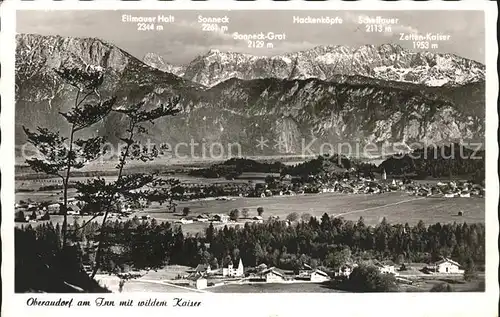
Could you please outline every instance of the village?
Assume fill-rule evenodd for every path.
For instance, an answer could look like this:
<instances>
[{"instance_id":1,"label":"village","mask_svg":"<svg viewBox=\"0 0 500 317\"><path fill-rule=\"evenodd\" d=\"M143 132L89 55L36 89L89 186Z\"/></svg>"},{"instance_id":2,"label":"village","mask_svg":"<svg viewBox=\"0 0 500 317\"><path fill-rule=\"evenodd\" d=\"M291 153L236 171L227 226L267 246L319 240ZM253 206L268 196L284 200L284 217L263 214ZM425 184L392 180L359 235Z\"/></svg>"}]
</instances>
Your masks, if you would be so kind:
<instances>
[{"instance_id":1,"label":"village","mask_svg":"<svg viewBox=\"0 0 500 317\"><path fill-rule=\"evenodd\" d=\"M485 191L483 184L476 184L469 181L445 181L427 182L396 179L388 179L384 170L379 179L361 177L340 179L333 177L324 178L310 177L305 181L286 175L276 178L270 175L266 176L264 182L250 184L215 184L205 185L189 183L179 185L182 189L182 194L180 198L184 201L198 201L214 199L219 200L233 200L239 197L260 198L279 196L291 196L309 194L334 193L347 194L380 194L390 192L403 192L411 196L435 198L457 198L484 197ZM15 204L16 222L32 222L49 220L51 215L61 214L62 198L57 201L47 201L41 202L29 201L20 201ZM223 213L214 215L204 214L194 217L189 217L189 210L184 208L182 212L183 217L176 222L186 224L197 222L217 222L226 223L236 219L229 214ZM93 214L91 210L73 197L68 199L67 215L82 216ZM117 219L125 219L136 215L130 205L123 204L120 209L115 211ZM262 222L263 218L260 214L249 219L258 222ZM149 219L149 215L140 215L144 220Z\"/></svg>"},{"instance_id":2,"label":"village","mask_svg":"<svg viewBox=\"0 0 500 317\"><path fill-rule=\"evenodd\" d=\"M174 278L155 281L148 280L147 273L131 272L117 274L122 286L135 280L140 281L161 283L186 290L210 292L216 288L229 285L243 288L247 285L261 286L270 285L281 285L283 293L287 291L287 285L307 287L307 284L326 285L332 285L347 280L355 268L361 265L373 266L382 274L393 275L399 285L419 287L419 282L426 280L449 279L462 279L464 274L463 266L451 259L443 257L439 261L429 264L405 264L397 265L390 261L381 262L376 260L353 263L347 263L334 270L325 268L314 268L305 263L300 270L286 270L275 267L268 267L265 263L254 267L245 267L241 259L236 266L231 262L222 268L213 268L208 264L201 264L194 268L188 269L182 273L177 274ZM101 283L105 284L110 279L103 279Z\"/></svg>"}]
</instances>

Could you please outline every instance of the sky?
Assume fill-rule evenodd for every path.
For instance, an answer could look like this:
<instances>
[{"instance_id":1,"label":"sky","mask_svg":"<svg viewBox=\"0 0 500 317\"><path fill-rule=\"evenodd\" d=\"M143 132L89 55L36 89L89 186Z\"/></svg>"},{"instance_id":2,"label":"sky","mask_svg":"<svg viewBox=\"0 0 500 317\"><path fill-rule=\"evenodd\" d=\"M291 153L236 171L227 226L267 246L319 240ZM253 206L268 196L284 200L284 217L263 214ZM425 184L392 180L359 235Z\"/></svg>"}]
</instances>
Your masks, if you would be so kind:
<instances>
[{"instance_id":1,"label":"sky","mask_svg":"<svg viewBox=\"0 0 500 317\"><path fill-rule=\"evenodd\" d=\"M275 55L304 50L320 45L345 45L355 48L368 44L379 45L387 43L398 44L407 49L414 49L414 41L400 41L400 33L425 35L430 32L448 35L450 40L435 42L438 46L427 50L442 53L451 53L483 63L485 42L484 14L480 11L283 11L145 11L120 10L116 11L78 11L18 11L17 16L17 32L78 37L96 37L111 43L142 60L146 53L156 53L163 57L165 61L177 65L186 64L198 56L206 53L211 49L215 49L259 55ZM234 38L234 32L242 34L266 33L285 34L285 40L265 40L265 44L272 43L272 48L256 48L248 47L248 41ZM121 21L123 15L140 17L174 16L174 23L154 23L155 30L139 31L137 23ZM366 32L366 25L359 24L359 16L374 18L398 19L397 23L391 25L391 29L380 32ZM200 14L206 17L229 17L229 24L217 24L228 28L222 32L207 32L202 30L202 24L197 21ZM303 24L293 23L293 16L306 17L326 17L342 19L342 23L330 24ZM159 24L163 26L162 30L156 29Z\"/></svg>"}]
</instances>

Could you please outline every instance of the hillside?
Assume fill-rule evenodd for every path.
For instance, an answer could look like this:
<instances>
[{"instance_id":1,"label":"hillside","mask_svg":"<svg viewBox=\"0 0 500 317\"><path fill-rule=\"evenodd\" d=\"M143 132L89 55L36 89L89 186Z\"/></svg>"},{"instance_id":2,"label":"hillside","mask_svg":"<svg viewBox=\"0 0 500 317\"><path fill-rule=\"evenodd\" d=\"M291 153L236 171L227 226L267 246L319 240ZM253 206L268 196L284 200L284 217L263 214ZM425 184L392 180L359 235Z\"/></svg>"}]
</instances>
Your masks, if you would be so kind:
<instances>
[{"instance_id":1,"label":"hillside","mask_svg":"<svg viewBox=\"0 0 500 317\"><path fill-rule=\"evenodd\" d=\"M458 177L468 177L479 183L484 182L485 172L485 151L471 148L458 144L451 144L447 146L436 147L431 147L416 149L409 154L392 156L388 158L380 164L380 168L386 170L387 174L397 176L413 175L421 178L432 177L437 178Z\"/></svg>"},{"instance_id":2,"label":"hillside","mask_svg":"<svg viewBox=\"0 0 500 317\"><path fill-rule=\"evenodd\" d=\"M105 71L105 79L102 91L103 96L117 95L119 105L128 105L142 100L152 107L175 95L180 95L182 112L176 116L159 120L151 129L147 138L156 143L168 142L172 148L180 142L198 142L195 153L191 153L189 145L178 147L180 154L202 155L201 143L205 143L208 148L215 143L223 145L223 151L216 145L213 155L227 155L230 147L233 155L237 155L237 147L229 144L239 143L243 155L301 154L304 146L313 151L331 151L339 142L360 143L399 143L422 142L446 143L461 140L481 140L484 136L484 82L475 82L461 86L447 85L439 88L405 82L391 81L358 75L333 75L326 81L318 78L300 79L271 78L247 80L232 78L209 88L169 73L151 67L113 45L97 39L31 35L17 35L16 84L16 144L19 150L25 139L21 127L47 126L64 132L67 128L58 112L70 106L76 92L59 80L54 71L62 66L83 68L98 67ZM116 142L125 128L121 117L114 114L84 134L99 134L107 137L110 142ZM256 148L257 141L262 138L269 140L264 148Z\"/></svg>"},{"instance_id":3,"label":"hillside","mask_svg":"<svg viewBox=\"0 0 500 317\"><path fill-rule=\"evenodd\" d=\"M17 45L16 50L16 144L21 144L25 138L20 126L25 125L30 129L37 125L52 127L58 127L64 132L65 127L62 123L59 111L67 109L72 106L76 92L73 87L64 84L54 72L62 66L69 68L74 67L82 69L91 68L100 68L104 70L104 81L101 92L103 97L114 95L118 97L118 106L124 102L131 103L146 99L153 105L159 104L174 94L190 97L203 87L169 73L162 72L143 63L124 51L111 44L95 38L74 38L55 36L45 36L29 34L21 34L16 36ZM97 127L100 133L116 138L113 125L120 125L120 119L112 116L109 120L119 120L110 125L108 121Z\"/></svg>"}]
</instances>

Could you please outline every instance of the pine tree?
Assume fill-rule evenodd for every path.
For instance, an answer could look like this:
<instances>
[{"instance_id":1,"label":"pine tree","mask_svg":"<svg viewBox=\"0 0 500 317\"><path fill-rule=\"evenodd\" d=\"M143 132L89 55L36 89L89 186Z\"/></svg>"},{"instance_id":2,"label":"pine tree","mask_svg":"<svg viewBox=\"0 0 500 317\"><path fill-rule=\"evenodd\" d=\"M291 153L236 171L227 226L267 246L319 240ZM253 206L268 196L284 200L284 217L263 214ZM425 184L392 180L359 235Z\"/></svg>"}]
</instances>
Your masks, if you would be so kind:
<instances>
[{"instance_id":1,"label":"pine tree","mask_svg":"<svg viewBox=\"0 0 500 317\"><path fill-rule=\"evenodd\" d=\"M216 234L215 229L212 222L211 222L209 226L206 230L206 239L208 243L210 243L214 240L215 232Z\"/></svg>"},{"instance_id":2,"label":"pine tree","mask_svg":"<svg viewBox=\"0 0 500 317\"><path fill-rule=\"evenodd\" d=\"M27 128L23 127L28 142L37 149L37 157L26 159L26 163L36 172L40 172L61 178L63 186L63 202L62 209L63 219L62 232L63 246L66 246L67 234L68 184L72 169L81 169L90 161L95 160L101 153L101 146L104 142L103 137L92 137L84 139L75 139L78 132L91 126L100 121L109 114L116 100L114 97L103 101L98 91L104 80L102 71L82 70L76 68L68 69L64 68L56 72L64 82L76 88L76 94L73 107L67 112L59 112L66 121L70 127L68 136L63 136L57 131L52 131L48 128L38 127L36 131L31 131Z\"/></svg>"},{"instance_id":3,"label":"pine tree","mask_svg":"<svg viewBox=\"0 0 500 317\"><path fill-rule=\"evenodd\" d=\"M97 206L97 212L104 212L101 228L105 226L107 218L112 207L122 203L137 206L144 206L153 201L164 203L165 202L171 203L176 199L180 198L171 190L180 183L175 179L161 179L157 173L138 173L124 174L125 165L131 160L139 160L145 162L153 161L160 154L155 146L151 148L138 142L136 137L148 133L147 124L154 124L155 120L168 116L172 116L179 112L178 105L180 98L174 97L164 104L149 110L144 110L146 102L140 102L127 108L114 109L113 111L123 115L128 122L125 136L121 138L125 146L121 152L116 167L118 174L115 182L108 182L103 178L98 178L85 182L80 182L75 185L79 195L78 199L87 203ZM96 253L96 261L92 275L94 277L100 267L100 263L103 251L102 247L105 236L103 229L98 238L98 245Z\"/></svg>"}]
</instances>

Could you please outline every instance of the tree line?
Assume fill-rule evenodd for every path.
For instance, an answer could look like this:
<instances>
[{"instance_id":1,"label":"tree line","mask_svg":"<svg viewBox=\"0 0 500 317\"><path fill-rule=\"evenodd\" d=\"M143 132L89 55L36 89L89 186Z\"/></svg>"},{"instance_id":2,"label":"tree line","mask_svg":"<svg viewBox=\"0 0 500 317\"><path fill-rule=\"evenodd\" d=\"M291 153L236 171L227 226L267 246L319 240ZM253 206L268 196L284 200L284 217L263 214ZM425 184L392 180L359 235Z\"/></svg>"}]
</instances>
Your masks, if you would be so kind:
<instances>
[{"instance_id":1,"label":"tree line","mask_svg":"<svg viewBox=\"0 0 500 317\"><path fill-rule=\"evenodd\" d=\"M161 268L168 264L195 266L199 264L209 264L213 267L224 266L241 258L246 266L256 266L263 263L285 269L298 270L306 263L314 267L322 267L332 270L339 268L342 264L374 259L393 261L400 264L407 262L429 263L438 260L442 256L450 257L462 264L472 261L478 265L485 264L485 225L480 223L444 224L438 223L428 226L421 222L414 226L388 223L384 219L378 226L366 226L362 218L356 222L331 217L325 214L320 220L312 216L308 221L269 221L262 224L246 224L240 227L226 227L217 230L211 223L204 234L189 235L183 233L181 227L167 222L143 221L136 218L126 221L108 221L103 227L94 221L83 228L76 222L68 228L68 238L75 247L74 255L83 263L92 263L96 253L97 242L101 236L105 237L101 245L102 255L101 270L111 272L119 272L129 269ZM62 244L60 226L49 223L33 228L29 225L20 229L16 227L16 252L35 252L44 257L54 253ZM37 241L37 248L26 244L29 239L17 238L27 236Z\"/></svg>"},{"instance_id":2,"label":"tree line","mask_svg":"<svg viewBox=\"0 0 500 317\"><path fill-rule=\"evenodd\" d=\"M461 144L449 144L451 145L437 147L431 146L424 148L415 150L410 154L400 154L394 155L382 162L380 167L386 170L387 174L392 175L412 175L418 178L424 178L429 176L437 178L460 176L468 176L476 183L481 184L485 178L485 150L476 151L468 148Z\"/></svg>"},{"instance_id":3,"label":"tree line","mask_svg":"<svg viewBox=\"0 0 500 317\"><path fill-rule=\"evenodd\" d=\"M280 162L267 163L265 162L258 162L254 160L243 158L232 158L221 163L212 165L208 168L204 168L191 170L188 174L191 176L195 176L209 178L216 178L225 177L229 179L239 177L243 172L262 173L280 173L282 169L286 168L286 165Z\"/></svg>"}]
</instances>

